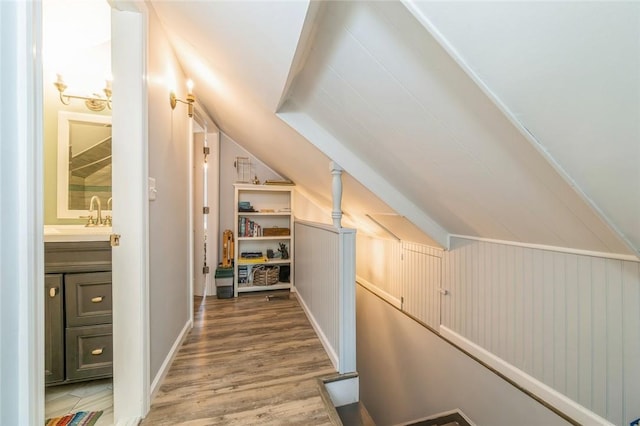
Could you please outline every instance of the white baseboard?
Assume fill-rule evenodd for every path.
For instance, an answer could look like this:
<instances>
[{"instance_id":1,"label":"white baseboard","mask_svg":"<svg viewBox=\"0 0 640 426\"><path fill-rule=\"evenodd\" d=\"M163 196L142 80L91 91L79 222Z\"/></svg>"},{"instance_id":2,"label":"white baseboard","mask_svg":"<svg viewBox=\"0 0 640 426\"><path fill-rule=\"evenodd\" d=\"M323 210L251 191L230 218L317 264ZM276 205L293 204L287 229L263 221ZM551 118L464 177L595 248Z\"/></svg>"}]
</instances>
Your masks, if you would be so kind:
<instances>
[{"instance_id":1,"label":"white baseboard","mask_svg":"<svg viewBox=\"0 0 640 426\"><path fill-rule=\"evenodd\" d=\"M335 351L329 342L328 338L325 336L310 310L306 304L301 294L297 291L297 297L306 315L329 357L336 371L339 371L339 359Z\"/></svg>"},{"instance_id":2,"label":"white baseboard","mask_svg":"<svg viewBox=\"0 0 640 426\"><path fill-rule=\"evenodd\" d=\"M150 395L150 401L152 401L159 389L161 383L168 372L172 362L184 340L189 330L192 328L193 324L191 318L185 325L175 341L151 384Z\"/></svg>"},{"instance_id":3,"label":"white baseboard","mask_svg":"<svg viewBox=\"0 0 640 426\"><path fill-rule=\"evenodd\" d=\"M137 426L141 422L142 418L138 417L134 417L132 418L120 419L116 424L116 426Z\"/></svg>"}]
</instances>

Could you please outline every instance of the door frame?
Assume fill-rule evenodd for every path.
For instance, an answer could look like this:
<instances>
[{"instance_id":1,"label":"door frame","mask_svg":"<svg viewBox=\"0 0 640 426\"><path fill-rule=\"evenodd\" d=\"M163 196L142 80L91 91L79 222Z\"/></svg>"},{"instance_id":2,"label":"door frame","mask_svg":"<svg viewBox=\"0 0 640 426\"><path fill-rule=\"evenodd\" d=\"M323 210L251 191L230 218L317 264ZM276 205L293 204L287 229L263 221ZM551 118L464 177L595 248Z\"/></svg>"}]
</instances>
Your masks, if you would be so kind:
<instances>
[{"instance_id":1,"label":"door frame","mask_svg":"<svg viewBox=\"0 0 640 426\"><path fill-rule=\"evenodd\" d=\"M42 44L42 8L39 2L0 2L0 94L0 189L0 196L3 204L0 218L0 336L0 423L38 425L44 422L44 259L43 228L43 131L42 127L43 93L41 48Z\"/></svg>"},{"instance_id":2,"label":"door frame","mask_svg":"<svg viewBox=\"0 0 640 426\"><path fill-rule=\"evenodd\" d=\"M213 120L196 103L193 121L203 130L197 132L194 125L190 130L190 174L189 178L190 208L189 216L190 220L189 226L190 242L191 298L191 316L193 320L193 297L196 293L196 267L201 260L196 258L195 240L197 223L195 218L201 215L195 211L195 203L200 196L196 196L195 191L197 186L195 179L201 178L200 172L196 171L199 165L195 164L196 158L201 158L202 154L198 153L199 144L196 140L195 133L202 133L210 150L208 161L208 173L207 177L208 185L207 196L210 209L208 216L207 263L210 269L209 280L213 277L218 260L219 218L219 136L220 130ZM209 281L205 280L203 294L206 294Z\"/></svg>"},{"instance_id":3,"label":"door frame","mask_svg":"<svg viewBox=\"0 0 640 426\"><path fill-rule=\"evenodd\" d=\"M113 233L121 235L120 245L112 249L113 299L113 373L114 422L118 425L136 425L149 411L150 404L149 281L149 212L147 178L148 172L148 92L146 80L148 43L148 10L144 2L111 0L112 12L112 49L113 95L112 127L113 135L113 191L116 201L113 205Z\"/></svg>"},{"instance_id":4,"label":"door frame","mask_svg":"<svg viewBox=\"0 0 640 426\"><path fill-rule=\"evenodd\" d=\"M41 46L42 42L42 10L40 2L0 2L0 36L2 69L0 107L1 150L0 167L0 195L3 200L3 209L0 215L0 309L0 328L3 338L0 344L0 423L38 425L44 422L44 254L43 217L43 122L42 118L43 90ZM135 425L149 410L148 207L146 192L148 163L147 130L147 89L144 77L147 71L147 7L143 2L112 0L112 35L115 54L114 60L114 151L126 148L126 161L114 159L114 170L131 165L122 181L114 180L114 192L122 197L114 206L114 233L122 233L122 244L114 251L113 262L114 284L113 288L114 306L113 318L114 338L114 419L117 425ZM115 142L116 138L122 139L121 145Z\"/></svg>"}]
</instances>

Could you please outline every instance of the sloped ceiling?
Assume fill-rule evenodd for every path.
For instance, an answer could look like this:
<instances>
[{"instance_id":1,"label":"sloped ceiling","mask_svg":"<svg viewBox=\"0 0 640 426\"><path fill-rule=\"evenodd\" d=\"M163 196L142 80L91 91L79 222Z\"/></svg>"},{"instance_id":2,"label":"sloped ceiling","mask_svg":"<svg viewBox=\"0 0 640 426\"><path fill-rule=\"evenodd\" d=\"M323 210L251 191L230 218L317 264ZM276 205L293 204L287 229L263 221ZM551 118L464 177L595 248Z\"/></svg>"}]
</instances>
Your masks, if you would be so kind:
<instances>
[{"instance_id":1,"label":"sloped ceiling","mask_svg":"<svg viewBox=\"0 0 640 426\"><path fill-rule=\"evenodd\" d=\"M282 2L154 2L155 8L187 73L195 80L197 97L223 131L279 173L294 180L313 199L331 209L329 161L334 160L346 168L344 211L357 221L366 214L400 213L444 246L448 233L617 253L632 253L629 247L587 203L449 55L402 3L392 2Z\"/></svg>"},{"instance_id":2,"label":"sloped ceiling","mask_svg":"<svg viewBox=\"0 0 640 426\"><path fill-rule=\"evenodd\" d=\"M640 2L490 2L414 2L415 9L425 17L469 68L493 93L531 134L533 138L608 219L636 248L640 248Z\"/></svg>"},{"instance_id":3,"label":"sloped ceiling","mask_svg":"<svg viewBox=\"0 0 640 426\"><path fill-rule=\"evenodd\" d=\"M301 2L153 2L152 8L161 20L187 75L194 80L197 100L211 116L222 131L282 176L293 180L304 195L330 213L332 204L330 164L331 159L275 115L275 108L291 79L290 67L296 60L296 50L304 31L303 24L313 27L315 15L313 4ZM343 174L345 225L368 224L371 231L376 231L376 226L365 215L370 213L393 214L393 210L359 182L351 177L348 171ZM225 56L224 51L237 49L257 37L278 46L263 45L258 49L249 46L247 51ZM281 19L265 19L272 14L265 5L294 9L293 13L280 12ZM242 22L252 21L251 30L233 20L239 14L244 14ZM214 28L218 21L225 23L225 33L219 36ZM252 53L256 56L246 60L237 57ZM424 236L424 240L437 246L436 242ZM247 38L238 45L234 40ZM269 57L259 62L255 57ZM280 54L278 61L271 55ZM274 88L282 90L279 94Z\"/></svg>"}]
</instances>

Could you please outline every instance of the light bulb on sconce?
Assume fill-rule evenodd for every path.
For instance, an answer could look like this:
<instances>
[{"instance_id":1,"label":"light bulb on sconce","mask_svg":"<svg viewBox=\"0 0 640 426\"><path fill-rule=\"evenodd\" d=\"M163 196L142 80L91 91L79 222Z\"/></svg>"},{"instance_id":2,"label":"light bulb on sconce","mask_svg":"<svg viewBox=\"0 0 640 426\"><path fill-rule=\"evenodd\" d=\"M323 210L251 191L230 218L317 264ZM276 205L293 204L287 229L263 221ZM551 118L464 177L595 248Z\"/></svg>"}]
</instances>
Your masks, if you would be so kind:
<instances>
[{"instance_id":1,"label":"light bulb on sconce","mask_svg":"<svg viewBox=\"0 0 640 426\"><path fill-rule=\"evenodd\" d=\"M190 118L193 117L193 104L195 101L195 97L192 92L193 88L193 82L189 79L187 82L188 92L186 96L186 100L182 100L176 97L175 92L171 89L170 96L170 103L172 110L174 110L178 101L182 103L187 104L188 108L188 115Z\"/></svg>"},{"instance_id":2,"label":"light bulb on sconce","mask_svg":"<svg viewBox=\"0 0 640 426\"><path fill-rule=\"evenodd\" d=\"M105 86L104 91L108 99L109 98L110 99L112 95L112 86L113 78L111 74L109 73L105 78Z\"/></svg>"},{"instance_id":3,"label":"light bulb on sconce","mask_svg":"<svg viewBox=\"0 0 640 426\"><path fill-rule=\"evenodd\" d=\"M53 84L59 92L60 100L62 104L67 105L71 104L71 99L77 99L84 100L87 108L92 111L102 111L106 108L111 109L112 83L111 79L107 78L105 82L105 86L103 90L105 94L105 98L100 97L100 95L94 93L94 97L89 97L66 94L65 92L68 86L64 82L62 75L58 73L56 76L56 80Z\"/></svg>"}]
</instances>

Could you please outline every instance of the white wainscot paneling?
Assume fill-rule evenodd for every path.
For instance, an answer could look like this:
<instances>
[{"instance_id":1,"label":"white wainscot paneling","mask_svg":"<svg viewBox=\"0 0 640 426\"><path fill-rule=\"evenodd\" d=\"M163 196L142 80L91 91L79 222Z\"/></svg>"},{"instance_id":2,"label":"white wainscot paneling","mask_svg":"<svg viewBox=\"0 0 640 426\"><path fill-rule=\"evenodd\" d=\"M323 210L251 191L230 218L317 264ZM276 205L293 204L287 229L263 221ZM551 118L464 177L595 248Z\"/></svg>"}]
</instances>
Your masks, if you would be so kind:
<instances>
[{"instance_id":1,"label":"white wainscot paneling","mask_svg":"<svg viewBox=\"0 0 640 426\"><path fill-rule=\"evenodd\" d=\"M443 256L443 285L450 293L443 298L442 325L592 412L614 424L627 424L640 417L640 291L640 264L636 262L454 238L449 252ZM574 416L581 416L579 407Z\"/></svg>"},{"instance_id":2,"label":"white wainscot paneling","mask_svg":"<svg viewBox=\"0 0 640 426\"><path fill-rule=\"evenodd\" d=\"M407 313L433 329L437 329L440 323L440 296L442 250L419 244L402 242L402 260L403 303L402 309Z\"/></svg>"},{"instance_id":3,"label":"white wainscot paneling","mask_svg":"<svg viewBox=\"0 0 640 426\"><path fill-rule=\"evenodd\" d=\"M355 258L355 231L347 228L335 228L329 225L303 221L295 221L295 234L296 239L295 250L296 267L295 286L302 306L326 350L333 364L340 373L355 372Z\"/></svg>"}]
</instances>

